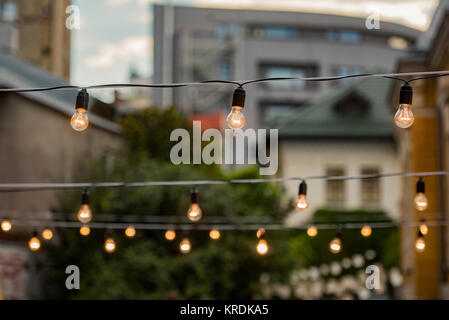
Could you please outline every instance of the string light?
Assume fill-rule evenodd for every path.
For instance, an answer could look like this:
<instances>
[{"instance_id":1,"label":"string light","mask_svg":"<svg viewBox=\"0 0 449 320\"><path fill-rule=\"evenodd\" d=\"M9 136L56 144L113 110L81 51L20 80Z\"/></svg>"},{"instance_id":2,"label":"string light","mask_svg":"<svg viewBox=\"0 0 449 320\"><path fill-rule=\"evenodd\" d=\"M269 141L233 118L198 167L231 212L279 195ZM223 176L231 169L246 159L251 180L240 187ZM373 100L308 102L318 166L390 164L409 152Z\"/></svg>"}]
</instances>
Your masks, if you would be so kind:
<instances>
[{"instance_id":1,"label":"string light","mask_svg":"<svg viewBox=\"0 0 449 320\"><path fill-rule=\"evenodd\" d=\"M136 234L136 228L135 230L134 226L128 226L125 231L125 235L130 238L134 237Z\"/></svg>"},{"instance_id":2,"label":"string light","mask_svg":"<svg viewBox=\"0 0 449 320\"><path fill-rule=\"evenodd\" d=\"M42 237L46 240L51 240L53 237L53 233L51 229L49 228L45 228L42 232Z\"/></svg>"},{"instance_id":3,"label":"string light","mask_svg":"<svg viewBox=\"0 0 449 320\"><path fill-rule=\"evenodd\" d=\"M107 232L106 235L106 239L104 244L104 248L107 253L112 253L114 252L116 248L116 244L112 237L112 234L109 232Z\"/></svg>"},{"instance_id":4,"label":"string light","mask_svg":"<svg viewBox=\"0 0 449 320\"><path fill-rule=\"evenodd\" d=\"M330 251L335 254L340 252L342 248L342 237L340 232L337 233L337 234L331 242L330 241L329 247Z\"/></svg>"},{"instance_id":5,"label":"string light","mask_svg":"<svg viewBox=\"0 0 449 320\"><path fill-rule=\"evenodd\" d=\"M308 208L308 204L306 200L307 186L305 182L306 181L302 181L299 186L298 197L298 199L296 203L296 209L299 210L303 211L307 209Z\"/></svg>"},{"instance_id":6,"label":"string light","mask_svg":"<svg viewBox=\"0 0 449 320\"><path fill-rule=\"evenodd\" d=\"M266 235L265 229L261 228L257 231L256 235L259 240L257 244L256 251L257 249L258 254L263 255L267 254L267 253L269 249L267 241L265 239L265 233Z\"/></svg>"},{"instance_id":7,"label":"string light","mask_svg":"<svg viewBox=\"0 0 449 320\"><path fill-rule=\"evenodd\" d=\"M426 245L425 241L424 236L418 228L418 230L417 237L415 243L415 247L417 252L423 252L425 249Z\"/></svg>"},{"instance_id":8,"label":"string light","mask_svg":"<svg viewBox=\"0 0 449 320\"><path fill-rule=\"evenodd\" d=\"M191 248L191 244L189 239L188 238L184 238L180 243L179 247L181 252L184 254L186 254L190 252Z\"/></svg>"},{"instance_id":9,"label":"string light","mask_svg":"<svg viewBox=\"0 0 449 320\"><path fill-rule=\"evenodd\" d=\"M210 238L214 240L218 240L219 239L221 235L219 230L214 228L215 229L212 229L209 233Z\"/></svg>"},{"instance_id":10,"label":"string light","mask_svg":"<svg viewBox=\"0 0 449 320\"><path fill-rule=\"evenodd\" d=\"M85 224L90 222L92 218L92 214L90 209L89 206L89 195L87 189L85 189L82 194L81 207L77 215L78 220L82 223Z\"/></svg>"},{"instance_id":11,"label":"string light","mask_svg":"<svg viewBox=\"0 0 449 320\"><path fill-rule=\"evenodd\" d=\"M12 227L12 226L11 222L7 219L6 219L4 220L3 220L1 224L1 228L4 232L8 232L11 231Z\"/></svg>"},{"instance_id":12,"label":"string light","mask_svg":"<svg viewBox=\"0 0 449 320\"><path fill-rule=\"evenodd\" d=\"M244 127L246 122L245 116L242 111L244 107L245 101L245 90L240 86L234 91L232 103L232 108L226 119L227 125L228 123L229 128L234 129L240 129Z\"/></svg>"},{"instance_id":13,"label":"string light","mask_svg":"<svg viewBox=\"0 0 449 320\"><path fill-rule=\"evenodd\" d=\"M423 235L427 235L428 231L428 227L425 221L425 219L422 219L422 220L419 226L419 230Z\"/></svg>"},{"instance_id":14,"label":"string light","mask_svg":"<svg viewBox=\"0 0 449 320\"><path fill-rule=\"evenodd\" d=\"M200 207L199 206L199 195L195 188L191 190L191 202L187 215L190 221L195 222L199 221L202 217L202 211Z\"/></svg>"},{"instance_id":15,"label":"string light","mask_svg":"<svg viewBox=\"0 0 449 320\"><path fill-rule=\"evenodd\" d=\"M309 237L314 237L318 235L318 228L314 225L312 225L308 227L306 232Z\"/></svg>"},{"instance_id":16,"label":"string light","mask_svg":"<svg viewBox=\"0 0 449 320\"><path fill-rule=\"evenodd\" d=\"M33 232L32 236L28 242L28 245L31 251L36 251L40 249L41 243L39 239L38 240L38 235L37 231L33 231Z\"/></svg>"},{"instance_id":17,"label":"string light","mask_svg":"<svg viewBox=\"0 0 449 320\"><path fill-rule=\"evenodd\" d=\"M396 125L400 128L408 128L413 124L414 120L414 116L412 112L410 107L412 103L412 99L413 95L412 87L407 83L406 83L401 86L400 91L399 103L399 107L394 117L394 121Z\"/></svg>"},{"instance_id":18,"label":"string light","mask_svg":"<svg viewBox=\"0 0 449 320\"><path fill-rule=\"evenodd\" d=\"M422 178L419 178L416 184L416 195L414 199L415 204L415 208L420 211L423 211L427 209L428 205L428 201L426 196L425 195L425 184Z\"/></svg>"},{"instance_id":19,"label":"string light","mask_svg":"<svg viewBox=\"0 0 449 320\"><path fill-rule=\"evenodd\" d=\"M366 225L361 228L361 235L366 238L371 236L372 232L372 228L368 225Z\"/></svg>"},{"instance_id":20,"label":"string light","mask_svg":"<svg viewBox=\"0 0 449 320\"><path fill-rule=\"evenodd\" d=\"M82 236L88 236L90 233L90 227L88 225L85 225L81 226L79 231Z\"/></svg>"},{"instance_id":21,"label":"string light","mask_svg":"<svg viewBox=\"0 0 449 320\"><path fill-rule=\"evenodd\" d=\"M174 230L170 229L165 232L165 239L169 241L173 241L176 237L176 232Z\"/></svg>"},{"instance_id":22,"label":"string light","mask_svg":"<svg viewBox=\"0 0 449 320\"><path fill-rule=\"evenodd\" d=\"M86 89L82 89L78 94L76 99L75 112L72 117L70 122L73 129L79 132L83 131L88 128L89 123L87 115L87 112L89 100L89 95Z\"/></svg>"}]
</instances>

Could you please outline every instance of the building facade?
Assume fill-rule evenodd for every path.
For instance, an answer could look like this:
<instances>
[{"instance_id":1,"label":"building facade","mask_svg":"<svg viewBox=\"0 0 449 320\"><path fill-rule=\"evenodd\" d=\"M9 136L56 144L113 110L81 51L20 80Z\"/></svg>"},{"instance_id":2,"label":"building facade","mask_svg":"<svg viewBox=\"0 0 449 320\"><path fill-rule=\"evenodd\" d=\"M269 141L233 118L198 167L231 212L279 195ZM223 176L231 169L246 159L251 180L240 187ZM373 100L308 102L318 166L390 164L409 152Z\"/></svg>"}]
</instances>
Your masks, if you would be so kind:
<instances>
[{"instance_id":1,"label":"building facade","mask_svg":"<svg viewBox=\"0 0 449 320\"><path fill-rule=\"evenodd\" d=\"M68 80L70 77L70 57L71 43L70 30L66 26L66 20L69 14L65 10L71 4L71 0L35 0L31 1L23 0L0 0L0 51L16 55L29 62L62 78Z\"/></svg>"},{"instance_id":2,"label":"building facade","mask_svg":"<svg viewBox=\"0 0 449 320\"><path fill-rule=\"evenodd\" d=\"M216 79L225 80L242 80L271 77L310 77L364 73L380 67L386 71L391 71L397 59L404 56L408 48L412 46L420 32L403 26L382 22L380 30L366 30L364 19L331 15L290 12L280 12L249 10L235 10L154 5L154 82L187 82ZM249 127L265 127L274 115L287 114L329 92L342 83L306 83L298 81L259 84L246 86L247 96L245 111ZM210 85L196 88L154 90L154 105L165 106L174 104L185 113L210 113L229 108L233 86L219 85Z\"/></svg>"}]
</instances>

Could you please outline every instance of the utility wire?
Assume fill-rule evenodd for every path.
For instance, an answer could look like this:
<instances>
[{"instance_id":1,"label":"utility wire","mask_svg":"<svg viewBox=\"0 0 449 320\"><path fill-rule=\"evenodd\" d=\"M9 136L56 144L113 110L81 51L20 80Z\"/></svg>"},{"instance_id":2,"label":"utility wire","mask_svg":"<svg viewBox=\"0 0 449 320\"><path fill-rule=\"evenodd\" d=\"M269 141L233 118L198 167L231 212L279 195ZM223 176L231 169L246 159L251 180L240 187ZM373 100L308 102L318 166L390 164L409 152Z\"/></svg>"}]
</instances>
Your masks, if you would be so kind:
<instances>
[{"instance_id":1,"label":"utility wire","mask_svg":"<svg viewBox=\"0 0 449 320\"><path fill-rule=\"evenodd\" d=\"M314 180L336 180L375 179L393 177L415 177L436 176L449 175L449 171L434 171L430 172L417 172L395 173L376 174L336 176L315 176L297 177L275 178L245 179L199 180L165 181L128 182L91 182L69 183L0 183L0 193L15 192L23 191L24 192L63 189L90 188L119 187L138 187L161 186L194 186L207 185L230 184L251 184L277 182L299 181Z\"/></svg>"},{"instance_id":2,"label":"utility wire","mask_svg":"<svg viewBox=\"0 0 449 320\"><path fill-rule=\"evenodd\" d=\"M375 74L368 73L340 76L316 77L304 77L272 78L264 78L251 80L237 81L215 80L208 80L196 82L170 83L148 84L135 84L129 83L107 84L84 86L68 85L34 88L8 88L0 89L0 93L10 93L33 92L58 90L89 89L112 89L136 87L137 88L176 88L212 84L230 84L242 87L249 84L284 81L310 81L314 82L327 81L335 81L352 78L387 78L402 81L406 83L418 80L449 76L449 70L442 70L440 71L417 72L401 73ZM401 77L409 77L411 76L419 76L419 77L406 80Z\"/></svg>"}]
</instances>

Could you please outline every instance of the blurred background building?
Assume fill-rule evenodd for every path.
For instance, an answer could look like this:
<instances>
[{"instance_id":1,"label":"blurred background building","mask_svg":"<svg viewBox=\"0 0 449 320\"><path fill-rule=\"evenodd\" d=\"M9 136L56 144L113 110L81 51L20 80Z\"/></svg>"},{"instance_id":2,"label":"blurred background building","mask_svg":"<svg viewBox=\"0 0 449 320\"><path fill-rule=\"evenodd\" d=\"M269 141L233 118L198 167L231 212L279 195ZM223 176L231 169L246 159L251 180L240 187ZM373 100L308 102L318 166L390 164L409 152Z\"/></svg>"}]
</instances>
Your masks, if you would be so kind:
<instances>
[{"instance_id":1,"label":"blurred background building","mask_svg":"<svg viewBox=\"0 0 449 320\"><path fill-rule=\"evenodd\" d=\"M71 0L35 0L31 1L23 0L0 0L0 47L2 52L7 52L15 55L58 76L67 80L70 78L70 55L71 51L70 30L64 27L67 19L66 9L70 4Z\"/></svg>"},{"instance_id":2,"label":"blurred background building","mask_svg":"<svg viewBox=\"0 0 449 320\"><path fill-rule=\"evenodd\" d=\"M154 83L169 82L188 82L214 79L229 80L241 80L272 77L313 77L365 73L377 68L387 71L393 70L396 60L404 55L413 44L420 32L405 26L382 22L382 29L368 30L365 25L365 19L332 15L295 12L284 12L198 8L164 5L154 5ZM248 86L245 110L248 127L257 128L264 127L274 115L287 114L328 93L345 82L307 83L299 81L271 83ZM160 106L175 105L185 113L212 113L229 108L232 86L210 86L194 89L154 90L154 104Z\"/></svg>"}]
</instances>

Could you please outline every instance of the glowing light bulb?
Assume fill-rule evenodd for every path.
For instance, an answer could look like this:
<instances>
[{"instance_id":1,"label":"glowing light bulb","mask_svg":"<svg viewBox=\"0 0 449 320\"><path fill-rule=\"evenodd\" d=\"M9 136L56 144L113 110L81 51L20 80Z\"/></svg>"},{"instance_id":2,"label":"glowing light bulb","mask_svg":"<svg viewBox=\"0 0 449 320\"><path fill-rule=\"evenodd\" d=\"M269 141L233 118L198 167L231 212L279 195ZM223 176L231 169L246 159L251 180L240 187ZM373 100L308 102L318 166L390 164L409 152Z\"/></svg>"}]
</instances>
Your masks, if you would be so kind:
<instances>
[{"instance_id":1,"label":"glowing light bulb","mask_svg":"<svg viewBox=\"0 0 449 320\"><path fill-rule=\"evenodd\" d=\"M76 99L75 112L72 117L70 122L73 129L79 132L83 131L88 127L89 123L87 115L87 111L89 100L89 96L86 90L82 89L78 94Z\"/></svg>"},{"instance_id":2,"label":"glowing light bulb","mask_svg":"<svg viewBox=\"0 0 449 320\"><path fill-rule=\"evenodd\" d=\"M212 229L209 233L210 238L214 240L218 240L219 239L221 235L219 230L217 229Z\"/></svg>"},{"instance_id":3,"label":"glowing light bulb","mask_svg":"<svg viewBox=\"0 0 449 320\"><path fill-rule=\"evenodd\" d=\"M114 252L116 248L116 244L114 240L110 237L105 240L104 247L105 251L109 253L113 253Z\"/></svg>"},{"instance_id":4,"label":"glowing light bulb","mask_svg":"<svg viewBox=\"0 0 449 320\"><path fill-rule=\"evenodd\" d=\"M244 127L246 122L245 116L242 111L243 111L245 100L246 95L244 89L239 87L234 91L232 103L232 108L226 119L229 128L234 129L240 129Z\"/></svg>"},{"instance_id":5,"label":"glowing light bulb","mask_svg":"<svg viewBox=\"0 0 449 320\"><path fill-rule=\"evenodd\" d=\"M33 235L29 241L28 240L28 245L31 251L36 251L40 249L41 243L37 236L37 232L35 231L34 230Z\"/></svg>"},{"instance_id":6,"label":"glowing light bulb","mask_svg":"<svg viewBox=\"0 0 449 320\"><path fill-rule=\"evenodd\" d=\"M195 222L199 221L202 217L202 211L198 204L199 200L199 196L197 190L196 192L196 188L191 191L191 204L187 213L187 215L190 221Z\"/></svg>"},{"instance_id":7,"label":"glowing light bulb","mask_svg":"<svg viewBox=\"0 0 449 320\"><path fill-rule=\"evenodd\" d=\"M51 229L47 228L42 231L42 237L46 240L51 240L53 237L53 233Z\"/></svg>"},{"instance_id":8,"label":"glowing light bulb","mask_svg":"<svg viewBox=\"0 0 449 320\"><path fill-rule=\"evenodd\" d=\"M72 117L70 122L73 129L79 132L83 131L88 128L89 122L87 114L87 110L83 109L76 109L76 110Z\"/></svg>"},{"instance_id":9,"label":"glowing light bulb","mask_svg":"<svg viewBox=\"0 0 449 320\"><path fill-rule=\"evenodd\" d=\"M405 104L401 104L398 109L394 117L395 124L399 127L402 128L407 128L411 126L413 124L414 120L414 116L411 110L410 105Z\"/></svg>"},{"instance_id":10,"label":"glowing light bulb","mask_svg":"<svg viewBox=\"0 0 449 320\"><path fill-rule=\"evenodd\" d=\"M8 232L11 231L12 227L12 225L10 221L8 220L3 220L1 224L1 228L4 232Z\"/></svg>"},{"instance_id":11,"label":"glowing light bulb","mask_svg":"<svg viewBox=\"0 0 449 320\"><path fill-rule=\"evenodd\" d=\"M318 232L318 228L315 226L313 225L308 227L306 232L309 237L313 237L317 236Z\"/></svg>"},{"instance_id":12,"label":"glowing light bulb","mask_svg":"<svg viewBox=\"0 0 449 320\"><path fill-rule=\"evenodd\" d=\"M78 220L82 223L87 223L91 221L92 217L91 211L88 205L89 204L83 204L80 209L77 215Z\"/></svg>"},{"instance_id":13,"label":"glowing light bulb","mask_svg":"<svg viewBox=\"0 0 449 320\"><path fill-rule=\"evenodd\" d=\"M265 235L265 231L266 232L264 228L259 228L257 231L256 235L258 239L259 238L260 239L261 238Z\"/></svg>"},{"instance_id":14,"label":"glowing light bulb","mask_svg":"<svg viewBox=\"0 0 449 320\"><path fill-rule=\"evenodd\" d=\"M416 209L420 211L424 211L428 206L428 201L424 193L418 193L415 198L414 200Z\"/></svg>"},{"instance_id":15,"label":"glowing light bulb","mask_svg":"<svg viewBox=\"0 0 449 320\"><path fill-rule=\"evenodd\" d=\"M372 228L368 225L366 225L361 228L361 235L364 237L370 237L372 233Z\"/></svg>"},{"instance_id":16,"label":"glowing light bulb","mask_svg":"<svg viewBox=\"0 0 449 320\"><path fill-rule=\"evenodd\" d=\"M342 248L342 244L341 237L338 235L330 242L329 247L331 252L334 253L338 253L340 252Z\"/></svg>"},{"instance_id":17,"label":"glowing light bulb","mask_svg":"<svg viewBox=\"0 0 449 320\"><path fill-rule=\"evenodd\" d=\"M306 200L306 195L302 194L300 194L296 203L296 209L297 209L302 211L307 209L308 208L308 204Z\"/></svg>"},{"instance_id":18,"label":"glowing light bulb","mask_svg":"<svg viewBox=\"0 0 449 320\"><path fill-rule=\"evenodd\" d=\"M193 203L195 204L191 204L187 214L189 219L193 222L199 221L201 219L202 215L202 211L199 206L200 205Z\"/></svg>"},{"instance_id":19,"label":"glowing light bulb","mask_svg":"<svg viewBox=\"0 0 449 320\"><path fill-rule=\"evenodd\" d=\"M80 210L78 212L77 217L80 222L84 224L90 222L92 218L92 214L88 204L89 204L89 195L87 191L88 190L84 190L82 194L82 199L81 203L82 203Z\"/></svg>"},{"instance_id":20,"label":"glowing light bulb","mask_svg":"<svg viewBox=\"0 0 449 320\"><path fill-rule=\"evenodd\" d=\"M175 239L176 237L176 233L175 231L170 229L165 232L165 239L171 241Z\"/></svg>"},{"instance_id":21,"label":"glowing light bulb","mask_svg":"<svg viewBox=\"0 0 449 320\"><path fill-rule=\"evenodd\" d=\"M298 197L298 199L295 206L297 210L301 210L302 211L307 209L308 208L308 204L306 200L307 186L305 182L306 181L302 181L299 186Z\"/></svg>"},{"instance_id":22,"label":"glowing light bulb","mask_svg":"<svg viewBox=\"0 0 449 320\"><path fill-rule=\"evenodd\" d=\"M260 255L264 255L268 252L269 248L267 243L265 239L259 239L259 241L257 245L257 251Z\"/></svg>"},{"instance_id":23,"label":"glowing light bulb","mask_svg":"<svg viewBox=\"0 0 449 320\"><path fill-rule=\"evenodd\" d=\"M243 107L233 106L231 110L226 119L229 128L234 129L240 129L244 127L246 123L246 120L244 115L242 111Z\"/></svg>"},{"instance_id":24,"label":"glowing light bulb","mask_svg":"<svg viewBox=\"0 0 449 320\"><path fill-rule=\"evenodd\" d=\"M428 206L428 201L425 195L425 186L424 182L422 178L419 178L416 185L416 193L417 191L415 198L414 197L415 208L420 211L424 211Z\"/></svg>"},{"instance_id":25,"label":"glowing light bulb","mask_svg":"<svg viewBox=\"0 0 449 320\"><path fill-rule=\"evenodd\" d=\"M423 236L418 236L415 242L415 247L418 252L423 252L425 250L426 244Z\"/></svg>"},{"instance_id":26,"label":"glowing light bulb","mask_svg":"<svg viewBox=\"0 0 449 320\"><path fill-rule=\"evenodd\" d=\"M412 93L412 88L407 82L401 86L400 90L399 101L399 107L394 117L394 121L397 126L401 128L408 128L413 124L414 120L414 116L410 108L412 101L413 91Z\"/></svg>"},{"instance_id":27,"label":"glowing light bulb","mask_svg":"<svg viewBox=\"0 0 449 320\"><path fill-rule=\"evenodd\" d=\"M85 225L81 226L81 227L79 231L82 236L88 236L90 233L90 227L86 225Z\"/></svg>"},{"instance_id":28,"label":"glowing light bulb","mask_svg":"<svg viewBox=\"0 0 449 320\"><path fill-rule=\"evenodd\" d=\"M191 248L191 246L190 242L188 238L184 238L181 242L179 247L181 252L185 254L190 252Z\"/></svg>"},{"instance_id":29,"label":"glowing light bulb","mask_svg":"<svg viewBox=\"0 0 449 320\"><path fill-rule=\"evenodd\" d=\"M126 236L130 238L135 236L136 235L136 231L134 227L132 226L128 226L125 231Z\"/></svg>"},{"instance_id":30,"label":"glowing light bulb","mask_svg":"<svg viewBox=\"0 0 449 320\"><path fill-rule=\"evenodd\" d=\"M428 227L425 223L421 223L419 226L419 231L424 235L426 235L428 232Z\"/></svg>"}]
</instances>

